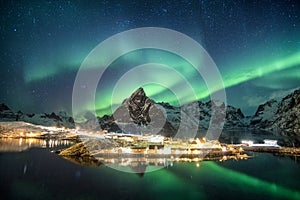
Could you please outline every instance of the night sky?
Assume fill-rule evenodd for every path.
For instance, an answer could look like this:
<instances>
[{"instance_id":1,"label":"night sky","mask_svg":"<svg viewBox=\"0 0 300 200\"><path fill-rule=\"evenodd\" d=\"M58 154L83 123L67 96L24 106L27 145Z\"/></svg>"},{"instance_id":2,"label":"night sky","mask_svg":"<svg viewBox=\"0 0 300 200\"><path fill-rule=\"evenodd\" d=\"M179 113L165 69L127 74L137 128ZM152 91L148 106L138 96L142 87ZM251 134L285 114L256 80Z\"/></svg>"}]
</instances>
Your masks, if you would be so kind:
<instances>
[{"instance_id":1,"label":"night sky","mask_svg":"<svg viewBox=\"0 0 300 200\"><path fill-rule=\"evenodd\" d=\"M300 86L300 4L295 1L179 1L148 1L132 0L125 1L1 1L1 11L0 82L0 102L5 103L16 111L31 112L38 113L65 110L71 113L72 97L72 90L77 71L85 58L99 43L113 35L130 29L142 27L164 27L184 33L201 44L211 56L221 73L226 89L228 104L241 108L243 112L249 115L254 113L258 105L272 98L277 98L287 94ZM111 87L121 74L137 65L154 61L159 61L181 71L191 82L194 88L199 90L198 100L208 100L209 96L204 83L196 83L193 75L189 70L189 64L182 59L168 52L158 51L148 49L130 53L118 59L110 66L102 85L103 89L96 94L96 107L99 115L108 114L111 100L109 96ZM158 86L145 86L145 92L157 101L166 101L172 104L176 104L176 98L168 91L161 90ZM121 104L123 96L121 96L113 102ZM129 96L132 91L125 91L125 95ZM172 77L160 77L168 79L172 82ZM86 109L90 109L92 105L86 105Z\"/></svg>"}]
</instances>

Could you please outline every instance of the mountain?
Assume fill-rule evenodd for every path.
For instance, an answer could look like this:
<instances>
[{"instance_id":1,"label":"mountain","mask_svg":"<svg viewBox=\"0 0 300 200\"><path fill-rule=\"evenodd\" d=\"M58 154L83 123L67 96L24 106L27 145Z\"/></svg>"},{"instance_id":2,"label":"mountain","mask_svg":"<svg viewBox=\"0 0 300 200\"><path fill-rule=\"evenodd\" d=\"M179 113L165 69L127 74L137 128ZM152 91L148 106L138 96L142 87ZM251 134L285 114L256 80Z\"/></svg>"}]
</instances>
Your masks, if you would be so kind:
<instances>
[{"instance_id":1,"label":"mountain","mask_svg":"<svg viewBox=\"0 0 300 200\"><path fill-rule=\"evenodd\" d=\"M300 134L300 89L295 91L291 94L285 97L281 102L276 113L274 122L270 128L272 129L276 129L278 127L283 130Z\"/></svg>"},{"instance_id":2,"label":"mountain","mask_svg":"<svg viewBox=\"0 0 300 200\"><path fill-rule=\"evenodd\" d=\"M18 113L22 114L20 113L22 112L15 113L6 105L2 103L0 105L0 119L3 121L18 121Z\"/></svg>"},{"instance_id":3,"label":"mountain","mask_svg":"<svg viewBox=\"0 0 300 200\"><path fill-rule=\"evenodd\" d=\"M133 122L140 125L147 125L151 123L150 110L155 109L156 109L154 101L147 97L143 89L139 87L130 97L130 98L124 100L121 106L117 108L113 115L116 119L114 120L117 120L123 123L126 123ZM159 110L154 110L156 111L152 111L152 113L157 112L159 112Z\"/></svg>"},{"instance_id":4,"label":"mountain","mask_svg":"<svg viewBox=\"0 0 300 200\"><path fill-rule=\"evenodd\" d=\"M181 107L174 107L167 103L160 103L166 111L167 115L167 121L169 121L172 125L172 126L177 128L180 124L181 118L181 111L186 112L192 113L192 110L189 111L189 109L192 109L196 107L188 106L192 104L197 104L200 113L198 115L199 119L196 121L199 121L199 130L208 129L210 122L212 114L212 106L216 106L216 102L214 101L209 101L205 103L201 102L202 101L198 101L183 106ZM221 115L226 115L224 127L229 129L232 128L238 128L245 127L246 125L244 121L245 116L244 115L241 111L241 110L232 106L227 106L226 109L226 113L218 113ZM219 110L222 112L224 111L224 103L219 103L218 107L223 108ZM193 115L196 116L196 114Z\"/></svg>"},{"instance_id":5,"label":"mountain","mask_svg":"<svg viewBox=\"0 0 300 200\"><path fill-rule=\"evenodd\" d=\"M276 100L273 99L259 106L257 110L254 115L254 116L251 117L250 124L248 124L252 127L254 127L260 129L265 129L269 127L273 122L274 124L275 116L275 115L278 109L279 102Z\"/></svg>"},{"instance_id":6,"label":"mountain","mask_svg":"<svg viewBox=\"0 0 300 200\"><path fill-rule=\"evenodd\" d=\"M50 114L45 113L41 114L24 114L19 117L19 120L22 121L28 122L34 124L42 125L47 126L53 126L62 127L73 128L76 126L72 117L67 115L67 113L63 111L62 111L57 114L53 112Z\"/></svg>"},{"instance_id":7,"label":"mountain","mask_svg":"<svg viewBox=\"0 0 300 200\"><path fill-rule=\"evenodd\" d=\"M105 129L111 131L124 131L128 133L139 134L143 132L151 132L158 133L167 135L172 132L174 132L174 128L166 119L166 115L164 111L160 105L156 103L148 97L146 95L143 88L139 88L128 98L124 100L122 104L115 111L112 116L106 116L99 118L99 122L102 129ZM154 118L156 120L150 120Z\"/></svg>"},{"instance_id":8,"label":"mountain","mask_svg":"<svg viewBox=\"0 0 300 200\"><path fill-rule=\"evenodd\" d=\"M224 102L211 101L204 103L200 101L193 102L179 107L173 106L167 103L157 103L147 97L143 89L139 88L127 99L125 99L120 107L114 112L112 116L105 116L98 119L102 129L113 131L124 131L129 133L152 132L157 132L164 135L172 136L176 133L182 132L187 138L189 133L192 135L209 127L212 115L212 106L216 112L215 117L215 121L222 117L226 116L224 127L229 129L245 127L246 126L243 114L240 109L230 106L226 106L226 113L224 113ZM216 129L221 128L219 123L212 123L212 127Z\"/></svg>"},{"instance_id":9,"label":"mountain","mask_svg":"<svg viewBox=\"0 0 300 200\"><path fill-rule=\"evenodd\" d=\"M253 126L258 129L262 129L269 130L274 132L295 133L296 135L300 135L300 89L293 92L282 99L281 101L271 100L262 105L259 106L255 114L252 118L250 122L250 126Z\"/></svg>"},{"instance_id":10,"label":"mountain","mask_svg":"<svg viewBox=\"0 0 300 200\"><path fill-rule=\"evenodd\" d=\"M147 97L142 88L140 88L127 99L121 105L112 116L106 116L99 118L99 122L102 128L117 131L123 130L127 123L132 123L143 126L151 124L151 118L160 116L160 120L165 122L164 129L160 132L166 132L170 134L179 130L179 125L186 130L192 130L193 127L198 126L198 132L208 129L212 115L212 107L217 107L224 108L224 103L213 101L204 102L198 101L187 104L180 107L173 106L167 103L157 103ZM226 105L226 113L222 113L225 109L219 109L217 115L225 116L224 130L237 130L248 129L253 131L258 130L263 130L275 133L285 134L288 133L293 136L300 135L300 88L281 100L272 99L263 104L258 106L256 113L252 116L245 117L241 110L230 105ZM117 124L116 125L115 120L122 123ZM199 113L195 113L198 108ZM116 116L120 117L115 119Z\"/></svg>"},{"instance_id":11,"label":"mountain","mask_svg":"<svg viewBox=\"0 0 300 200\"><path fill-rule=\"evenodd\" d=\"M72 128L76 127L74 121L72 117L67 115L67 113L62 111L57 114L53 112L50 114L45 113L43 114L25 114L20 111L16 112L16 113L11 110L8 106L2 103L1 105L0 103L0 121L22 121L38 125L63 127Z\"/></svg>"},{"instance_id":12,"label":"mountain","mask_svg":"<svg viewBox=\"0 0 300 200\"><path fill-rule=\"evenodd\" d=\"M281 100L272 99L263 104L258 106L256 113L252 116L245 117L240 109L229 105L224 109L225 104L214 100L206 102L196 101L179 107L171 105L167 103L157 103L148 97L142 88L139 88L117 108L113 115L106 115L102 117L92 117L84 123L76 124L82 128L99 130L99 126L103 129L110 131L132 133L136 134L145 133L157 133L170 136L179 131L187 133L200 132L208 129L210 124L213 110L215 110L215 117L212 121L221 119L226 116L224 123L212 123L213 129L217 129L224 125L224 130L239 130L243 129L260 130L265 130L273 133L288 134L295 136L300 136L300 89L296 90ZM63 112L47 114L25 114L20 111L14 113L6 104L0 104L0 121L21 121L48 126L63 126L71 128L75 127L74 119Z\"/></svg>"}]
</instances>

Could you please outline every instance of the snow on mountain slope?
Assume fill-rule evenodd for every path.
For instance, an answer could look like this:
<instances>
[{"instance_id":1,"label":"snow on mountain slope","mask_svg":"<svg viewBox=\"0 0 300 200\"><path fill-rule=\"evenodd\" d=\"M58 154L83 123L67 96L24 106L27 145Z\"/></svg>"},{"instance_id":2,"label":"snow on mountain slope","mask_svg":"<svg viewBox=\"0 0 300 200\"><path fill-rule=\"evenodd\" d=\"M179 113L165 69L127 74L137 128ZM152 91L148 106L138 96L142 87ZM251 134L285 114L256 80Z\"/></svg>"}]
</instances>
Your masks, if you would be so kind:
<instances>
[{"instance_id":1,"label":"snow on mountain slope","mask_svg":"<svg viewBox=\"0 0 300 200\"><path fill-rule=\"evenodd\" d=\"M51 126L73 128L75 127L73 118L70 116L68 116L66 112L59 112L58 114L54 113L49 114L43 113L45 114L25 114L20 111L16 112L16 113L12 111L9 107L4 104L0 104L0 121L22 121L27 122L38 125Z\"/></svg>"},{"instance_id":2,"label":"snow on mountain slope","mask_svg":"<svg viewBox=\"0 0 300 200\"><path fill-rule=\"evenodd\" d=\"M270 126L270 124L274 122L275 116L276 113L278 108L279 102L277 102L277 101L273 99L259 106L256 112L253 117L252 117L250 122L250 126L260 128L265 128L269 126Z\"/></svg>"},{"instance_id":3,"label":"snow on mountain slope","mask_svg":"<svg viewBox=\"0 0 300 200\"><path fill-rule=\"evenodd\" d=\"M300 89L293 92L285 97L280 101L273 99L259 106L255 115L251 118L249 126L252 128L269 130L275 132L288 132L293 133L300 134Z\"/></svg>"},{"instance_id":4,"label":"snow on mountain slope","mask_svg":"<svg viewBox=\"0 0 300 200\"><path fill-rule=\"evenodd\" d=\"M299 136L300 132L300 89L299 89L297 90L296 90L291 94L282 99L282 100L279 105L277 111L275 115L275 119L274 121L269 128L269 129L274 130L278 129L283 130L287 132L293 132L298 134Z\"/></svg>"},{"instance_id":5,"label":"snow on mountain slope","mask_svg":"<svg viewBox=\"0 0 300 200\"><path fill-rule=\"evenodd\" d=\"M0 105L0 121L16 121L18 118L18 114L22 114L20 112L16 113L15 113L6 105L2 103Z\"/></svg>"},{"instance_id":6,"label":"snow on mountain slope","mask_svg":"<svg viewBox=\"0 0 300 200\"><path fill-rule=\"evenodd\" d=\"M47 126L54 126L61 127L74 128L75 127L73 118L69 116L64 112L60 112L57 114L53 113L49 114L43 113L45 114L40 114L22 115L20 118L21 121L29 122L35 124Z\"/></svg>"}]
</instances>

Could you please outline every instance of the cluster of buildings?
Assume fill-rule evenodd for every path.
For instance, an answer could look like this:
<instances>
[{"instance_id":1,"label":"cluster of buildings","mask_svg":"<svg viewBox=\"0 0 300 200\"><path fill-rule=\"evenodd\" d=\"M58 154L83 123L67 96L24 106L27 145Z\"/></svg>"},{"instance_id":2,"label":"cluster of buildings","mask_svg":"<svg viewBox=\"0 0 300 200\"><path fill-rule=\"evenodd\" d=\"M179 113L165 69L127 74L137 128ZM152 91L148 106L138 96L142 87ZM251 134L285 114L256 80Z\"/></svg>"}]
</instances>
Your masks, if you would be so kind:
<instances>
[{"instance_id":1,"label":"cluster of buildings","mask_svg":"<svg viewBox=\"0 0 300 200\"><path fill-rule=\"evenodd\" d=\"M101 134L101 138L105 139L114 140L118 145L114 146L109 149L99 149L95 155L111 154L115 154L119 156L119 154L146 154L153 157L157 156L166 155L174 156L179 155L186 155L189 157L200 157L205 155L209 152L217 152L223 154L226 152L231 152L236 150L228 145L222 145L218 140L209 141L204 138L195 138L186 139L166 137L159 135L139 135L119 133L105 133Z\"/></svg>"}]
</instances>

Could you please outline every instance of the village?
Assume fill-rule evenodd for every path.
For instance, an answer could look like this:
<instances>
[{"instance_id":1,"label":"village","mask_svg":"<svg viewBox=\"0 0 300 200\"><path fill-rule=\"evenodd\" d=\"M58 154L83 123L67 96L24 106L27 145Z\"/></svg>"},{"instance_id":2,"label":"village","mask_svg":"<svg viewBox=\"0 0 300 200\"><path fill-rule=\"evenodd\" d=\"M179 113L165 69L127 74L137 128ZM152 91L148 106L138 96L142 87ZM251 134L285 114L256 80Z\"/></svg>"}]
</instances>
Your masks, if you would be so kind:
<instances>
[{"instance_id":1,"label":"village","mask_svg":"<svg viewBox=\"0 0 300 200\"><path fill-rule=\"evenodd\" d=\"M248 149L256 146L250 141L244 141L240 144L223 144L216 140L208 140L204 137L198 138L177 138L165 137L161 135L156 135L146 134L140 135L121 133L111 133L104 131L100 134L98 133L97 137L99 141L107 141L110 145L104 147L106 148L99 148L99 143L84 142L84 144L92 156L99 160L101 160L105 163L117 163L121 164L128 163L128 160L145 160L145 162L152 162L156 165L164 161L189 162L197 162L205 160L213 160L224 161L230 159L247 159L253 157L245 152L244 148ZM259 144L258 146L270 149L278 149L281 147L277 145L277 140L265 140L265 144Z\"/></svg>"}]
</instances>

